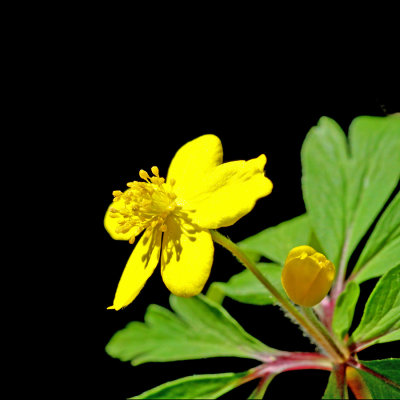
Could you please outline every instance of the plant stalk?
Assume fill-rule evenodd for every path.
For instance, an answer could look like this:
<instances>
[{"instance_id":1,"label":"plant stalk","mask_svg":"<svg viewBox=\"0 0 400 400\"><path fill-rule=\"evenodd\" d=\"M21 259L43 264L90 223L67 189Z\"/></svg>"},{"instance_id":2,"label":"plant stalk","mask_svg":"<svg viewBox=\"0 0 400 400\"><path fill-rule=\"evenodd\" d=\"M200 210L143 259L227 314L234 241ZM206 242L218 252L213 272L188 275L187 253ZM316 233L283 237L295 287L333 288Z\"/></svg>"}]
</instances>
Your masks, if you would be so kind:
<instances>
[{"instance_id":1,"label":"plant stalk","mask_svg":"<svg viewBox=\"0 0 400 400\"><path fill-rule=\"evenodd\" d=\"M245 267L250 270L263 285L276 299L280 304L303 328L314 340L330 357L336 363L342 363L346 361L348 357L346 353L344 354L335 344L331 336L328 331L323 332L315 325L315 321L312 321L304 315L287 299L281 295L265 276L261 273L257 267L237 245L216 230L210 230L213 240L232 253Z\"/></svg>"}]
</instances>

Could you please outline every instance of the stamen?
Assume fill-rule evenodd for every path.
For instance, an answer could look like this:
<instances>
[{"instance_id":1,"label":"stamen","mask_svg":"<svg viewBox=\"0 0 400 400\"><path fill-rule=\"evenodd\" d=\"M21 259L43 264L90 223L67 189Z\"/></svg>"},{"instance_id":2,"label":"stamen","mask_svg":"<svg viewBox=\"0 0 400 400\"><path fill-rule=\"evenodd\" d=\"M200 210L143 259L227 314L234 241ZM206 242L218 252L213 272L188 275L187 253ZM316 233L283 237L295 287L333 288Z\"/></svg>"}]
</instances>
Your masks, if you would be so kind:
<instances>
[{"instance_id":1,"label":"stamen","mask_svg":"<svg viewBox=\"0 0 400 400\"><path fill-rule=\"evenodd\" d=\"M148 182L150 178L149 174L144 170L142 168L139 172L139 174L140 178L147 181Z\"/></svg>"},{"instance_id":2,"label":"stamen","mask_svg":"<svg viewBox=\"0 0 400 400\"><path fill-rule=\"evenodd\" d=\"M157 166L153 166L151 169L151 170L154 176L155 175L157 177L159 177L159 170Z\"/></svg>"},{"instance_id":3,"label":"stamen","mask_svg":"<svg viewBox=\"0 0 400 400\"><path fill-rule=\"evenodd\" d=\"M146 182L140 181L127 182L128 189L123 192L118 190L113 191L114 201L122 200L116 204L116 207L110 207L110 217L117 219L116 233L128 234L129 243L133 244L137 236L142 232L145 238L150 238L155 231L159 229L162 233L167 231L166 221L169 215L175 213L178 206L175 202L177 196L173 193L172 188L175 183L174 179L167 185L165 185L165 179L159 175L159 171L158 167L154 166L150 168L153 175L151 178L146 171L141 169L138 176Z\"/></svg>"},{"instance_id":4,"label":"stamen","mask_svg":"<svg viewBox=\"0 0 400 400\"><path fill-rule=\"evenodd\" d=\"M114 197L113 201L116 202L114 201L118 201L123 194L123 192L119 190L114 190L112 193L112 194Z\"/></svg>"},{"instance_id":5,"label":"stamen","mask_svg":"<svg viewBox=\"0 0 400 400\"><path fill-rule=\"evenodd\" d=\"M134 235L133 234L129 240L129 243L132 244L135 242L136 236Z\"/></svg>"},{"instance_id":6,"label":"stamen","mask_svg":"<svg viewBox=\"0 0 400 400\"><path fill-rule=\"evenodd\" d=\"M150 238L152 234L152 230L151 227L148 227L145 232L144 235L144 237L148 239Z\"/></svg>"}]
</instances>

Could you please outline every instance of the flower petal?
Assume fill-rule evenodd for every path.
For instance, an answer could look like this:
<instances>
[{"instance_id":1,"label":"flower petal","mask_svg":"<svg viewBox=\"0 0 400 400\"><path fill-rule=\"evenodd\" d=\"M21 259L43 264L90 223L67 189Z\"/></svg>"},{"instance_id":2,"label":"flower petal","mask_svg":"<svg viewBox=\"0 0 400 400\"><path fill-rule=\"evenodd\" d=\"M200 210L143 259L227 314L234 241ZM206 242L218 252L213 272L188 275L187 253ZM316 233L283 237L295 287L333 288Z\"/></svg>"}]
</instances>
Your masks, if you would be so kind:
<instances>
[{"instance_id":1,"label":"flower petal","mask_svg":"<svg viewBox=\"0 0 400 400\"><path fill-rule=\"evenodd\" d=\"M132 235L132 232L122 233L117 233L116 230L119 226L118 222L122 219L114 216L116 215L114 214L109 210L113 207L116 208L122 208L122 200L118 200L120 201L113 202L108 208L105 215L104 220L104 225L107 231L113 239L118 240L129 240Z\"/></svg>"},{"instance_id":2,"label":"flower petal","mask_svg":"<svg viewBox=\"0 0 400 400\"><path fill-rule=\"evenodd\" d=\"M202 180L203 176L208 173L218 165L222 163L223 152L221 143L218 137L212 134L208 134L199 137L185 144L178 150L171 163L168 171L167 182L171 184L171 180L175 180L174 191L179 197L186 198L197 192L197 184L199 180Z\"/></svg>"},{"instance_id":3,"label":"flower petal","mask_svg":"<svg viewBox=\"0 0 400 400\"><path fill-rule=\"evenodd\" d=\"M114 300L113 306L108 308L118 310L128 305L136 298L148 279L152 274L159 261L161 245L161 231L156 229L150 237L146 237L146 232L141 237L131 255L127 263L120 280L118 286Z\"/></svg>"},{"instance_id":4,"label":"flower petal","mask_svg":"<svg viewBox=\"0 0 400 400\"><path fill-rule=\"evenodd\" d=\"M175 295L183 297L190 297L199 294L203 288L209 276L213 260L214 248L212 239L208 230L199 229L177 217L170 217L167 222L167 230L163 238L161 262L161 272L163 280L168 289Z\"/></svg>"},{"instance_id":5,"label":"flower petal","mask_svg":"<svg viewBox=\"0 0 400 400\"><path fill-rule=\"evenodd\" d=\"M203 228L214 229L232 225L239 219L251 211L255 205L256 201L260 198L268 195L272 189L272 183L268 178L264 176L264 167L266 163L266 156L261 154L258 158L247 161L236 161L222 164L217 167L204 179L198 183L198 194L192 198L188 198L186 203L182 204L184 208L192 212L190 215L193 222Z\"/></svg>"}]
</instances>

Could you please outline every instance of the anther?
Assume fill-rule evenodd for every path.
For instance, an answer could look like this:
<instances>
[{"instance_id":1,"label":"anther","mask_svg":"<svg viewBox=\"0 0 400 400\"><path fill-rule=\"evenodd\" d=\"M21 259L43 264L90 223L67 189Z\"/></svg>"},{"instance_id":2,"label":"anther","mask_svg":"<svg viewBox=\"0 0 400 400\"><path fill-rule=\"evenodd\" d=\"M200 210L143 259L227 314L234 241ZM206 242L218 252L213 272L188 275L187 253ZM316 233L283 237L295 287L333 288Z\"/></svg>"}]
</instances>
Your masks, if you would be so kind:
<instances>
[{"instance_id":1,"label":"anther","mask_svg":"<svg viewBox=\"0 0 400 400\"><path fill-rule=\"evenodd\" d=\"M153 174L154 175L158 177L159 177L159 170L157 166L153 166L151 169L151 171Z\"/></svg>"},{"instance_id":2,"label":"anther","mask_svg":"<svg viewBox=\"0 0 400 400\"><path fill-rule=\"evenodd\" d=\"M132 235L129 240L129 243L132 244L135 242L136 236L134 235Z\"/></svg>"},{"instance_id":3,"label":"anther","mask_svg":"<svg viewBox=\"0 0 400 400\"><path fill-rule=\"evenodd\" d=\"M140 178L144 180L149 181L150 177L148 173L146 171L141 169L139 172L139 174Z\"/></svg>"},{"instance_id":4,"label":"anther","mask_svg":"<svg viewBox=\"0 0 400 400\"><path fill-rule=\"evenodd\" d=\"M116 197L120 197L123 193L122 191L118 190L114 190L112 193L113 196Z\"/></svg>"}]
</instances>

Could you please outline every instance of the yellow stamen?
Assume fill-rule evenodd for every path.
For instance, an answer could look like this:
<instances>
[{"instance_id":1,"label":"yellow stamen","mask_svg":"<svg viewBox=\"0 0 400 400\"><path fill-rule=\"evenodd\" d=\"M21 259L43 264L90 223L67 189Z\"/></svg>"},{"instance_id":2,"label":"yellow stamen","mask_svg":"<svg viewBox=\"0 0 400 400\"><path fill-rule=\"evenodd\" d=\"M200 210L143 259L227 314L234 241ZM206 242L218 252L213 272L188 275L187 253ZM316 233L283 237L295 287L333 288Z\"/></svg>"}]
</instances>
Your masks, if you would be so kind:
<instances>
[{"instance_id":1,"label":"yellow stamen","mask_svg":"<svg viewBox=\"0 0 400 400\"><path fill-rule=\"evenodd\" d=\"M167 229L166 220L170 214L175 212L178 207L175 202L176 196L171 190L173 186L165 184L165 179L159 176L159 171L158 167L154 166L150 169L154 176L150 177L148 173L144 170L139 170L139 175L145 182L137 181L127 182L128 189L124 192L118 190L113 192L115 202L121 200L118 207L110 207L110 216L117 219L118 226L115 231L118 233L130 233L129 242L134 243L135 237L145 230L144 237L150 237L153 230L159 229L164 233Z\"/></svg>"},{"instance_id":2,"label":"yellow stamen","mask_svg":"<svg viewBox=\"0 0 400 400\"><path fill-rule=\"evenodd\" d=\"M151 169L151 170L154 176L155 175L157 177L159 177L159 170L157 166L153 166Z\"/></svg>"},{"instance_id":3,"label":"yellow stamen","mask_svg":"<svg viewBox=\"0 0 400 400\"><path fill-rule=\"evenodd\" d=\"M144 170L142 168L139 172L139 174L140 178L144 180L149 181L150 177L148 173Z\"/></svg>"}]
</instances>

